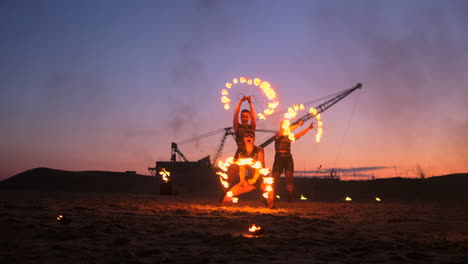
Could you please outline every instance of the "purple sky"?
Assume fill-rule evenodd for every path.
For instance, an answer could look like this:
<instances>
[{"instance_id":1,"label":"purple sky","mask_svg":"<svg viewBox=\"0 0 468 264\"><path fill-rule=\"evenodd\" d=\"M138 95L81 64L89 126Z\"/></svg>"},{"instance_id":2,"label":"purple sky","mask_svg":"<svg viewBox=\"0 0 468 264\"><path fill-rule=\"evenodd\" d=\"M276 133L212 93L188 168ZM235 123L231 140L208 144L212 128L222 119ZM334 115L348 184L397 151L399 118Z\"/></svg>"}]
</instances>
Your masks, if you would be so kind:
<instances>
[{"instance_id":1,"label":"purple sky","mask_svg":"<svg viewBox=\"0 0 468 264\"><path fill-rule=\"evenodd\" d=\"M261 78L270 82L277 92L282 107L313 100L344 90L361 81L365 86L322 114L324 133L319 144L314 141L314 130L293 144L296 170L314 170L321 165L325 168L391 167L372 172L376 177L413 176L418 164L431 176L468 171L468 39L468 1L162 1L49 1L3 0L0 6L0 180L28 169L42 167L71 170L133 170L143 174L158 160L169 160L170 144L232 125L232 110L224 110L219 98L225 83L237 77ZM192 161L215 153L221 134L195 142L181 145L180 149ZM258 121L258 128L277 129L279 120ZM271 167L274 151L272 145L266 148L267 167ZM222 158L233 155L235 149L230 138ZM258 135L258 142L267 137Z\"/></svg>"}]
</instances>

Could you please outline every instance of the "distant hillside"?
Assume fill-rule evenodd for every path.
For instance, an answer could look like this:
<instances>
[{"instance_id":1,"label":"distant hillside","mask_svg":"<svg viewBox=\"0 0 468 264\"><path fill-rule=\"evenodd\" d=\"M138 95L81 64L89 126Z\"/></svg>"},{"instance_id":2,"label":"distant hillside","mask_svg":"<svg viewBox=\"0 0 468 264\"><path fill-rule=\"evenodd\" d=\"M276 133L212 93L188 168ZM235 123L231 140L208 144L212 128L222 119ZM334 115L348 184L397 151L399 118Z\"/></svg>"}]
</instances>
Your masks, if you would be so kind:
<instances>
[{"instance_id":1,"label":"distant hillside","mask_svg":"<svg viewBox=\"0 0 468 264\"><path fill-rule=\"evenodd\" d=\"M78 172L59 170L47 168L36 168L21 173L0 182L0 189L6 190L23 190L46 191L83 192L115 192L138 193L154 193L159 192L159 182L157 178L153 177L140 175L132 173L100 171L80 171Z\"/></svg>"},{"instance_id":2,"label":"distant hillside","mask_svg":"<svg viewBox=\"0 0 468 264\"><path fill-rule=\"evenodd\" d=\"M304 194L311 201L342 201L346 196L350 196L354 201L374 201L377 196L386 201L453 201L468 202L468 174L453 174L423 179L394 178L359 181L343 181L327 179L307 178L295 178L295 191L297 195ZM160 194L159 178L130 173L99 171L84 171L76 172L43 168L37 168L24 172L0 182L0 190L62 191L67 192L103 192L126 193L145 193ZM192 184L194 190L201 190L198 194L219 195L218 191L206 186L206 182L196 181L191 181L187 179L183 181ZM280 196L285 195L285 187L284 178L282 177L277 191ZM258 200L258 194L246 195ZM217 177L213 176L214 184L217 184Z\"/></svg>"}]
</instances>

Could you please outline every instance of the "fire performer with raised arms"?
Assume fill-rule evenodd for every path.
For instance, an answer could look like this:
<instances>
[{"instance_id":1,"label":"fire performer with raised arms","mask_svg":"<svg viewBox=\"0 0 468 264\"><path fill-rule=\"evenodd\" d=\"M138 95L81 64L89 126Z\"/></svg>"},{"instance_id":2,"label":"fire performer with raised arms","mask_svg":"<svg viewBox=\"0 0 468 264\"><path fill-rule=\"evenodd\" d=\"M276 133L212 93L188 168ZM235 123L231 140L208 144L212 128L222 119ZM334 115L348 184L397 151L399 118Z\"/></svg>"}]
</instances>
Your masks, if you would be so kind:
<instances>
[{"instance_id":1,"label":"fire performer with raised arms","mask_svg":"<svg viewBox=\"0 0 468 264\"><path fill-rule=\"evenodd\" d=\"M237 164L239 164L239 174L240 182L232 187L225 195L220 205L228 205L232 202L232 198L238 195L257 189L265 189L263 177L260 177L261 173L261 169L265 167L264 158L264 152L263 148L254 145L255 137L255 132L251 130L246 130L243 136L244 147L238 151L237 156L235 159ZM270 195L267 199L267 205L270 209L274 207L274 196Z\"/></svg>"},{"instance_id":2,"label":"fire performer with raised arms","mask_svg":"<svg viewBox=\"0 0 468 264\"><path fill-rule=\"evenodd\" d=\"M298 127L298 126L302 126L304 122L301 120L298 124L289 126L285 125L286 120L281 122L280 129L275 136L275 156L272 173L276 186L279 182L279 179L284 169L286 181L286 186L288 194L288 201L291 202L293 201L294 184L293 179L294 167L294 163L293 158L291 152L291 143L293 140L297 140L304 135L310 130L314 127L313 121L309 126L298 133L293 135L292 139L288 132L292 131ZM278 190L275 187L274 190Z\"/></svg>"},{"instance_id":3,"label":"fire performer with raised arms","mask_svg":"<svg viewBox=\"0 0 468 264\"><path fill-rule=\"evenodd\" d=\"M256 128L256 115L253 103L252 102L252 96L243 96L241 100L238 103L235 109L233 119L233 126L237 145L237 149L234 158L237 159L240 152L245 149L244 136L248 130L250 132L255 132ZM236 177L239 171L239 167L235 164L234 164L229 167L228 173L228 180L229 186L232 186L235 182ZM244 109L240 112L241 105L244 101L248 101L250 110ZM240 113L240 123L239 120L239 111Z\"/></svg>"}]
</instances>

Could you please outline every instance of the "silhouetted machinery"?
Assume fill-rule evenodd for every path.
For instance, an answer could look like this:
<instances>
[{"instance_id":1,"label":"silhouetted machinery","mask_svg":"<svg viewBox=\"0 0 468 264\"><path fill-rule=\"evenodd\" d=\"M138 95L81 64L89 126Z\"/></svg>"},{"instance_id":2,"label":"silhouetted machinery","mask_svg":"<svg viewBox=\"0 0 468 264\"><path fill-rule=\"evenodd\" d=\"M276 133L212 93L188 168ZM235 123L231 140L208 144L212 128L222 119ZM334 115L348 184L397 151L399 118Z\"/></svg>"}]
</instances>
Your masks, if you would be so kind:
<instances>
[{"instance_id":1,"label":"silhouetted machinery","mask_svg":"<svg viewBox=\"0 0 468 264\"><path fill-rule=\"evenodd\" d=\"M179 149L177 143L171 142L171 154L170 161L157 161L155 167L149 167L148 169L152 176L160 177L160 194L165 195L176 194L180 192L187 193L214 193L221 188L217 177L215 177L215 167L222 153L225 144L226 138L230 135L234 138L235 133L233 127L226 127L180 142L182 144L198 140L224 132L224 136L222 138L212 162L209 155L197 161L193 162L189 161ZM318 113L322 113L329 108L356 90L362 87L361 82L353 87L325 98L331 98L316 107ZM294 120L291 125L298 124L301 120L306 121L314 117L312 114L308 113ZM264 148L273 142L275 137L274 135L259 145ZM263 132L276 134L277 130L271 130L257 129L256 132ZM305 102L304 107L309 105L313 102ZM170 172L170 176L166 175Z\"/></svg>"}]
</instances>

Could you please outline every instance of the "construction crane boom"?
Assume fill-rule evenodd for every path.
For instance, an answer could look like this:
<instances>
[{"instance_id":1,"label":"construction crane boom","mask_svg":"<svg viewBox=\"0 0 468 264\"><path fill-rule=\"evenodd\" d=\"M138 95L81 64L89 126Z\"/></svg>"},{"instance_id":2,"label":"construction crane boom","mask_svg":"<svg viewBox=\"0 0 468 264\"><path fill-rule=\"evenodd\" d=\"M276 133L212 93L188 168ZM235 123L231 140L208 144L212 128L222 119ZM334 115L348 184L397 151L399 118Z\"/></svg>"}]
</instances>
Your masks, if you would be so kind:
<instances>
[{"instance_id":1,"label":"construction crane boom","mask_svg":"<svg viewBox=\"0 0 468 264\"><path fill-rule=\"evenodd\" d=\"M362 88L362 84L358 83L353 87L349 89L348 89L336 96L323 103L316 107L318 113L322 113L323 112L344 98L356 90ZM299 123L301 120L305 122L306 121L315 116L313 114L308 113L303 116L299 118L290 125L295 125ZM265 141L261 144L259 145L263 148L264 148L270 144L275 140L275 135Z\"/></svg>"}]
</instances>

